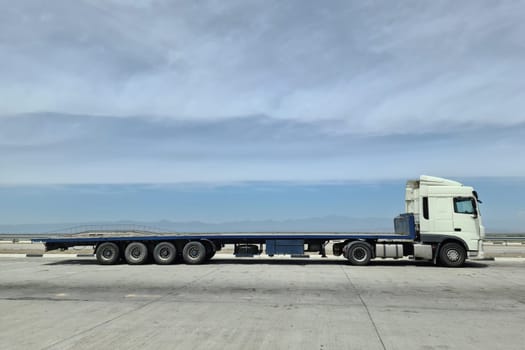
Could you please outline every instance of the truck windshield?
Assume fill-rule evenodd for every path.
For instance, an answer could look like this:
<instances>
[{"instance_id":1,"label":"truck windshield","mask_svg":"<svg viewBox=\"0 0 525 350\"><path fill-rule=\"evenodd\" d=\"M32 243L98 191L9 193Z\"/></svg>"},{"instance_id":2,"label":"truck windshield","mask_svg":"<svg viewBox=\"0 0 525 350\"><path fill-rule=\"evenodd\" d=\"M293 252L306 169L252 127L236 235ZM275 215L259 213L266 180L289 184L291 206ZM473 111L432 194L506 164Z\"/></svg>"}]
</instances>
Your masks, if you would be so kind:
<instances>
[{"instance_id":1,"label":"truck windshield","mask_svg":"<svg viewBox=\"0 0 525 350\"><path fill-rule=\"evenodd\" d=\"M476 210L475 199L466 197L465 198L459 197L458 198L454 198L454 210L456 213L471 214L476 214Z\"/></svg>"}]
</instances>

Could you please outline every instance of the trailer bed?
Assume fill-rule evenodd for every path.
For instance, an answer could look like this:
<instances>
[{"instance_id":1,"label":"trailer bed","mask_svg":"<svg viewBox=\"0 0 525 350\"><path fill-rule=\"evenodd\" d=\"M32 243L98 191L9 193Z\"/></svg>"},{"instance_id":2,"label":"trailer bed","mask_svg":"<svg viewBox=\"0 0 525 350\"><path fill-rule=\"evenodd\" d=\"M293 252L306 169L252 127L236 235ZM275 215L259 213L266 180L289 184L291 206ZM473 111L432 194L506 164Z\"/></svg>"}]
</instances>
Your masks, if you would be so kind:
<instances>
[{"instance_id":1,"label":"trailer bed","mask_svg":"<svg viewBox=\"0 0 525 350\"><path fill-rule=\"evenodd\" d=\"M65 246L97 244L102 242L111 241L141 241L216 240L226 244L245 242L263 242L267 240L295 240L299 239L308 240L345 240L349 239L378 240L414 240L416 236L414 217L410 214L402 214L394 219L395 232L282 232L204 232L200 233L182 232L166 232L162 233L156 232L134 231L90 231L71 234L52 234L48 237L34 239L33 241L47 244L48 245L60 244Z\"/></svg>"},{"instance_id":2,"label":"trailer bed","mask_svg":"<svg viewBox=\"0 0 525 350\"><path fill-rule=\"evenodd\" d=\"M394 219L394 232L241 232L204 232L200 233L184 232L150 232L133 230L83 231L72 234L51 234L47 237L33 239L33 242L44 243L46 250L67 249L74 246L83 246L94 245L97 259L101 264L116 264L122 256L129 264L142 264L151 253L155 261L160 264L167 264L172 262L178 257L182 257L187 264L197 264L209 260L218 251L228 244L234 244L234 252L235 256L261 254L265 245L268 256L287 254L303 256L305 252L312 252L317 251L325 257L325 246L330 241L343 241L333 244L334 255L341 255L344 251L349 250L356 252L356 256L362 256L363 261L356 260L357 264L367 263L373 255L373 250L376 244L381 244L388 256L394 254L390 251L386 252L386 243L378 243L383 242L393 243L392 247L396 252L394 256L402 256L403 246L411 244L416 238L415 222L413 214L402 214Z\"/></svg>"},{"instance_id":3,"label":"trailer bed","mask_svg":"<svg viewBox=\"0 0 525 350\"><path fill-rule=\"evenodd\" d=\"M360 239L402 240L405 239L410 240L414 238L411 233L406 234L386 233L354 232L274 232L270 233L266 232L230 232L208 233L172 233L138 234L131 232L108 232L106 233L91 233L68 235L54 235L49 237L33 239L33 242L50 243L82 243L86 244L95 243L106 241L133 241L137 240L144 241L175 240L199 240L203 239L214 240L220 240L227 243L231 240L234 243L244 239L251 241L252 240L316 239L333 240Z\"/></svg>"}]
</instances>

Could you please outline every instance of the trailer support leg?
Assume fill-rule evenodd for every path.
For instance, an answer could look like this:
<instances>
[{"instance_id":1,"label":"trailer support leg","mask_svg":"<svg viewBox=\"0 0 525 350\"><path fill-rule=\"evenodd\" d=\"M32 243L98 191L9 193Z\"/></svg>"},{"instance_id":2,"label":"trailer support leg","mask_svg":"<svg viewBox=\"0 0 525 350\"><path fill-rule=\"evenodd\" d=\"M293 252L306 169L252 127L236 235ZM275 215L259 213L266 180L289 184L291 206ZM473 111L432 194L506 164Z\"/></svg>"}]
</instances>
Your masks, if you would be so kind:
<instances>
[{"instance_id":1,"label":"trailer support leg","mask_svg":"<svg viewBox=\"0 0 525 350\"><path fill-rule=\"evenodd\" d=\"M325 242L321 245L320 254L322 258L327 258L326 254L326 250L325 248L328 242Z\"/></svg>"}]
</instances>

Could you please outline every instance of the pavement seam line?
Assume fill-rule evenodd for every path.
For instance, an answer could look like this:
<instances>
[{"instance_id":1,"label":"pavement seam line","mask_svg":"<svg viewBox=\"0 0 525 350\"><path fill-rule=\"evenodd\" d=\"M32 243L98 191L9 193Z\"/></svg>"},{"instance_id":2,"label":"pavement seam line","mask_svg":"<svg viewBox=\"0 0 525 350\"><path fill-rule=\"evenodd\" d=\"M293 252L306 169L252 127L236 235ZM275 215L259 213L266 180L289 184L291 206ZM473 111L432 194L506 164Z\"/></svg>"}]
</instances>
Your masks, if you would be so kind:
<instances>
[{"instance_id":1,"label":"pavement seam line","mask_svg":"<svg viewBox=\"0 0 525 350\"><path fill-rule=\"evenodd\" d=\"M340 266L346 278L352 287L356 292L359 299L361 303L364 307L367 313L369 319L374 328L376 335L378 338L382 346L383 350L386 350L386 347L381 336L377 326L374 321L372 317L371 313L367 305L363 299L358 289L352 281L343 266Z\"/></svg>"},{"instance_id":2,"label":"pavement seam line","mask_svg":"<svg viewBox=\"0 0 525 350\"><path fill-rule=\"evenodd\" d=\"M110 323L118 319L130 314L134 312L142 309L169 296L177 293L167 293L161 297L154 299L143 304L137 307L122 313L114 317L98 323L87 329L78 332L70 336L65 339L60 340L41 349L42 350L46 350L51 349L67 341L80 336L95 329ZM188 287L209 275L217 271L219 268L208 272L188 283L181 287L181 289Z\"/></svg>"}]
</instances>

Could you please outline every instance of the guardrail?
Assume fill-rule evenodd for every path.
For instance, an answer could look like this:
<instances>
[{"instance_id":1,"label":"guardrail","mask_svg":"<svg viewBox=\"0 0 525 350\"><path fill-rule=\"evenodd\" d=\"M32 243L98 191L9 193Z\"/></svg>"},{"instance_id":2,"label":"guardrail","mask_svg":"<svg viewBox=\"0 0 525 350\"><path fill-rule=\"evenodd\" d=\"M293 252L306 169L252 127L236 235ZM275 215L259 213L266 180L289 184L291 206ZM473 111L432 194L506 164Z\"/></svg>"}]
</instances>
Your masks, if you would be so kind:
<instances>
[{"instance_id":1,"label":"guardrail","mask_svg":"<svg viewBox=\"0 0 525 350\"><path fill-rule=\"evenodd\" d=\"M515 240L525 240L525 233L505 234L499 234L493 233L485 236L485 240L510 240L508 241Z\"/></svg>"},{"instance_id":2,"label":"guardrail","mask_svg":"<svg viewBox=\"0 0 525 350\"><path fill-rule=\"evenodd\" d=\"M521 235L504 236L506 235L499 236L493 235L489 236L484 239L484 244L497 245L501 245L505 246L512 245L525 245L525 234L519 234Z\"/></svg>"}]
</instances>

